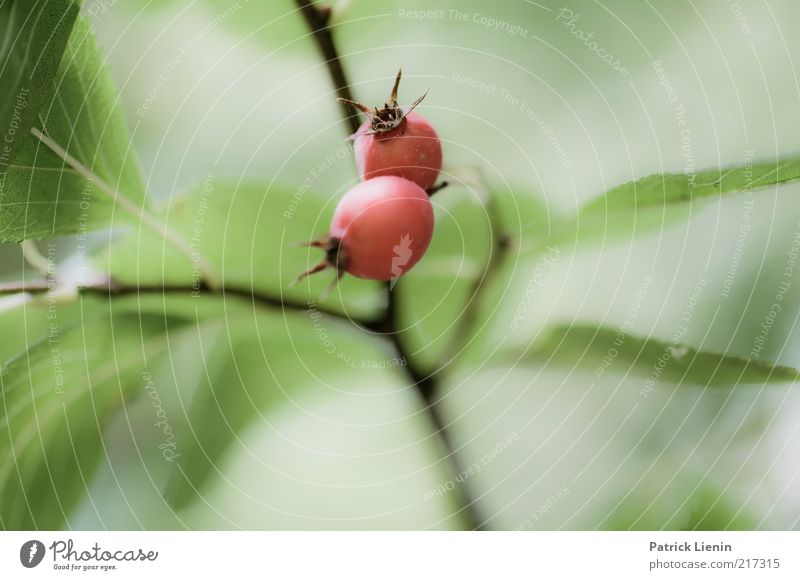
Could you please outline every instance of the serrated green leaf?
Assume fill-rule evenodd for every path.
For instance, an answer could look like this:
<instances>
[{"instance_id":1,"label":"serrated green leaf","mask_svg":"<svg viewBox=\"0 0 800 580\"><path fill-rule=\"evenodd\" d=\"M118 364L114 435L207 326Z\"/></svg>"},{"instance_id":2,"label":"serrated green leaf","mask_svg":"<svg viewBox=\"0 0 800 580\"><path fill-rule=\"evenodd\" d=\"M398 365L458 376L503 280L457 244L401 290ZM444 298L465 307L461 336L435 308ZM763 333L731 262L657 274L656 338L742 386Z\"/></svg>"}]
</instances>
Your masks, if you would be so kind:
<instances>
[{"instance_id":1,"label":"serrated green leaf","mask_svg":"<svg viewBox=\"0 0 800 580\"><path fill-rule=\"evenodd\" d=\"M49 78L50 86L39 91L48 95L36 110L32 107L35 117L28 126L40 131L90 172L136 207L142 207L145 202L145 190L131 146L131 142L119 101L116 88L105 66L103 54L96 42L91 26L85 18L79 17L75 22L57 72ZM0 214L0 241L20 241L24 239L42 239L110 226L114 201L98 185L96 179L88 179L27 129L19 134L19 146L8 163ZM34 52L28 57L35 60L38 54Z\"/></svg>"},{"instance_id":2,"label":"serrated green leaf","mask_svg":"<svg viewBox=\"0 0 800 580\"><path fill-rule=\"evenodd\" d=\"M35 2L20 0L9 0L0 4L0 82L0 125L0 173L4 173L29 131L40 109L48 100L52 93L53 82L79 9L78 3L73 0L42 0ZM4 190L0 184L0 194Z\"/></svg>"},{"instance_id":3,"label":"serrated green leaf","mask_svg":"<svg viewBox=\"0 0 800 580\"><path fill-rule=\"evenodd\" d=\"M87 320L81 325L49 337L4 367L0 375L0 520L3 529L59 529L76 500L85 492L86 484L101 457L103 429L112 414L129 398L144 392L142 373L150 362L167 349L166 325L175 321L156 316L124 315Z\"/></svg>"},{"instance_id":4,"label":"serrated green leaf","mask_svg":"<svg viewBox=\"0 0 800 580\"><path fill-rule=\"evenodd\" d=\"M661 174L653 175L615 187L599 198L591 201L578 211L577 215L556 226L554 236L547 243L564 245L569 244L599 243L628 238L669 226L680 220L688 218L693 206L690 202L705 201L748 190L755 190L800 179L800 158L791 158L783 161L741 165L704 171L693 175L679 174Z\"/></svg>"},{"instance_id":5,"label":"serrated green leaf","mask_svg":"<svg viewBox=\"0 0 800 580\"><path fill-rule=\"evenodd\" d=\"M609 374L633 376L643 378L643 389L652 389L660 382L728 387L743 383L793 382L800 379L800 371L789 367L774 365L758 360L738 356L700 350L675 342L635 336L622 330L603 326L579 325L559 325L535 342L526 353L527 358L572 370L593 372L597 377Z\"/></svg>"}]
</instances>

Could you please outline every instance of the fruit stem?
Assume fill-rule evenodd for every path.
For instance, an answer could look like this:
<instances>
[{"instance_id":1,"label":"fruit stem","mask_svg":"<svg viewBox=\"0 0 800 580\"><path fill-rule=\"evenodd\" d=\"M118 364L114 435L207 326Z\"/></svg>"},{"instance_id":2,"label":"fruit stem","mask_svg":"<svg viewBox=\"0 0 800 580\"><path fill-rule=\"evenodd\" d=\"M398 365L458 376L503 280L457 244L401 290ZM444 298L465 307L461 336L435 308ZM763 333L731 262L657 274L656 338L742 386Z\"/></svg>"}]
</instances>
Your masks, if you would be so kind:
<instances>
[{"instance_id":1,"label":"fruit stem","mask_svg":"<svg viewBox=\"0 0 800 580\"><path fill-rule=\"evenodd\" d=\"M449 181L443 181L430 187L425 190L429 197L430 197L437 193L449 185Z\"/></svg>"}]
</instances>

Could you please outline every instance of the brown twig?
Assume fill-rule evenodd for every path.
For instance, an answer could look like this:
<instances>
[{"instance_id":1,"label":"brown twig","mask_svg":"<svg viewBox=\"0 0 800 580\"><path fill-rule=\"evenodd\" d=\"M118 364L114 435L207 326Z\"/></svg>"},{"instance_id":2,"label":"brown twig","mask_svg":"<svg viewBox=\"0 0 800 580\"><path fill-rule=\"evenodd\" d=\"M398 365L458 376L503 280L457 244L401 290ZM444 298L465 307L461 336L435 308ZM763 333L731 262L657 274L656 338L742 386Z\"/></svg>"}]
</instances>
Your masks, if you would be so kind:
<instances>
[{"instance_id":1,"label":"brown twig","mask_svg":"<svg viewBox=\"0 0 800 580\"><path fill-rule=\"evenodd\" d=\"M285 310L309 312L309 304L304 302L276 296L249 288L226 285L213 288L204 283L199 285L159 284L125 284L108 278L78 287L78 294L85 295L104 296L108 298L149 294L166 294L192 296L196 295L240 298L262 306ZM0 284L0 295L6 295L26 293L31 294L44 294L56 287L49 281L35 281L33 282L9 282ZM366 318L361 319L346 315L342 312L317 305L313 309L327 315L356 323L368 329L375 328L379 320Z\"/></svg>"},{"instance_id":2,"label":"brown twig","mask_svg":"<svg viewBox=\"0 0 800 580\"><path fill-rule=\"evenodd\" d=\"M336 93L337 97L351 101L355 101L350 90L349 85L335 46L329 25L332 9L328 6L320 6L315 4L310 0L296 0L296 4L304 17L320 52L323 58ZM360 125L359 113L349 105L339 100L342 117L349 123L350 134L356 133Z\"/></svg>"},{"instance_id":3,"label":"brown twig","mask_svg":"<svg viewBox=\"0 0 800 580\"><path fill-rule=\"evenodd\" d=\"M47 292L50 288L47 281L38 281L34 282L12 282L0 283L0 295L8 295L24 293L42 293Z\"/></svg>"},{"instance_id":4,"label":"brown twig","mask_svg":"<svg viewBox=\"0 0 800 580\"><path fill-rule=\"evenodd\" d=\"M367 326L369 330L381 333L388 339L399 357L406 362L404 369L424 402L435 431L444 449L445 457L456 476L462 472L456 448L447 431L447 423L441 413L438 397L439 385L439 375L435 373L427 373L413 359L403 342L398 324L397 294L386 284L386 307L381 317ZM303 14L327 66L329 75L338 96L351 101L355 101L349 90L349 84L338 54L331 31L328 25L331 13L329 7L314 4L309 0L294 0ZM484 520L477 514L475 501L466 482L461 482L456 490L460 496L458 513L464 520L468 529L482 529ZM358 130L358 118L352 115L347 104L342 103L342 115L350 124L353 134ZM435 189L429 196L439 190Z\"/></svg>"},{"instance_id":5,"label":"brown twig","mask_svg":"<svg viewBox=\"0 0 800 580\"><path fill-rule=\"evenodd\" d=\"M423 401L435 434L442 446L442 453L456 477L465 472L458 453L459 449L451 438L448 429L448 424L441 411L439 372L426 372L414 359L402 339L402 332L398 324L398 293L392 290L390 283L386 284L386 307L382 317L375 323L370 326L372 330L382 333L390 342L398 358L406 363L403 368ZM477 503L466 481L460 481L456 488L459 497L457 514L462 518L470 530L485 530L484 520L477 511Z\"/></svg>"}]
</instances>

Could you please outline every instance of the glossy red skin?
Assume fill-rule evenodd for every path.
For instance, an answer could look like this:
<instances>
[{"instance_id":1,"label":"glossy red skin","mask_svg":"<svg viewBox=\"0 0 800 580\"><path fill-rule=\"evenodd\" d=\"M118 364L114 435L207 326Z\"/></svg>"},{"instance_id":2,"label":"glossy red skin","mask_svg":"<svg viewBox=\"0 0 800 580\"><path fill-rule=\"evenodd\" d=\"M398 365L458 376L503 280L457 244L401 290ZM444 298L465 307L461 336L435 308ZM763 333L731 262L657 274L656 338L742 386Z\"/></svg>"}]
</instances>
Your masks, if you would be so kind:
<instances>
[{"instance_id":1,"label":"glossy red skin","mask_svg":"<svg viewBox=\"0 0 800 580\"><path fill-rule=\"evenodd\" d=\"M407 178L426 190L435 184L442 166L442 152L440 140L436 132L427 120L415 112L410 112L398 128L385 133L365 134L370 130L369 121L365 122L359 129L354 145L356 164L361 178L365 180L384 175L392 175Z\"/></svg>"},{"instance_id":2,"label":"glossy red skin","mask_svg":"<svg viewBox=\"0 0 800 580\"><path fill-rule=\"evenodd\" d=\"M409 180L394 176L382 176L359 183L343 197L335 210L329 236L340 240L340 266L348 273L360 278L378 280L392 280L407 272L422 258L430 243L434 227L433 209L428 195L422 188Z\"/></svg>"}]
</instances>

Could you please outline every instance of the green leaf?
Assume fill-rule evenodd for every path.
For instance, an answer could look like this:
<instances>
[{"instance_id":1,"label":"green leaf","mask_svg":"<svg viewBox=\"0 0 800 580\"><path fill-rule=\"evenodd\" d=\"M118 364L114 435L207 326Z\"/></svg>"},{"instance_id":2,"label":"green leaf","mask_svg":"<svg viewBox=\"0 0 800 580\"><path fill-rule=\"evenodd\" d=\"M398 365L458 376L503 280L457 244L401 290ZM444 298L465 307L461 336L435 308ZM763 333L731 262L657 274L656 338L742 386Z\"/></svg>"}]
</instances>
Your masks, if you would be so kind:
<instances>
[{"instance_id":1,"label":"green leaf","mask_svg":"<svg viewBox=\"0 0 800 580\"><path fill-rule=\"evenodd\" d=\"M301 247L297 244L326 236L336 199L326 200L306 192L299 198L294 190L285 187L224 183L209 177L200 189L178 197L156 218L180 234L218 270L226 288L242 289L246 301L250 291L265 293L304 304L311 299L316 301L335 276L332 270L310 277L295 287L289 288L290 283L302 272L323 259L323 253L315 248ZM190 259L165 244L164 240L149 234L134 234L125 238L97 258L97 267L109 270L115 279L126 284L155 285L165 284L190 287L199 282L198 273ZM345 276L326 302L332 307L345 308L353 317L374 315L382 302L381 285ZM232 291L226 299L237 300Z\"/></svg>"},{"instance_id":2,"label":"green leaf","mask_svg":"<svg viewBox=\"0 0 800 580\"><path fill-rule=\"evenodd\" d=\"M475 193L460 187L450 187L437 194L432 200L436 209L435 235L427 252L419 264L400 280L393 289L398 293L400 324L404 338L418 362L433 369L442 361L457 355L467 342L475 343L481 340L480 331L474 336L464 336L466 322L473 328L481 328L491 319L515 269L515 262L526 248L547 238L549 227L547 206L539 198L526 192L525 188L493 189L482 201L476 198ZM501 262L497 261L501 249L496 239L499 233L511 241ZM477 299L472 295L479 284L481 288Z\"/></svg>"},{"instance_id":3,"label":"green leaf","mask_svg":"<svg viewBox=\"0 0 800 580\"><path fill-rule=\"evenodd\" d=\"M56 332L61 328L80 322L82 315L78 304L72 303L58 303L54 301L48 302L48 296L41 296L36 300L27 302L13 308L0 312L0 326L3 330L3 338L0 342L0 366L24 353L30 345L37 343L44 338L51 332ZM0 301L9 300L11 297L2 297Z\"/></svg>"},{"instance_id":4,"label":"green leaf","mask_svg":"<svg viewBox=\"0 0 800 580\"><path fill-rule=\"evenodd\" d=\"M32 126L40 109L52 95L53 82L79 9L77 2L70 0L40 0L36 2L21 0L9 0L0 4L0 88L0 174L5 173L11 160ZM0 193L4 192L1 180L0 182Z\"/></svg>"},{"instance_id":5,"label":"green leaf","mask_svg":"<svg viewBox=\"0 0 800 580\"><path fill-rule=\"evenodd\" d=\"M557 365L571 369L592 372L598 377L612 373L619 375L625 374L643 378L643 393L649 392L659 382L716 386L731 386L742 383L792 382L800 379L800 372L793 368L773 365L759 360L700 350L678 343L634 336L623 330L602 326L578 325L559 325L533 344L526 353L526 357L551 365Z\"/></svg>"},{"instance_id":6,"label":"green leaf","mask_svg":"<svg viewBox=\"0 0 800 580\"><path fill-rule=\"evenodd\" d=\"M552 234L551 230L553 217L553 211L548 205L545 199L530 191L530 187L520 186L511 186L505 189L493 188L491 194L498 224L504 234L511 238L512 243L518 239L520 251L524 252L533 245L548 240Z\"/></svg>"},{"instance_id":7,"label":"green leaf","mask_svg":"<svg viewBox=\"0 0 800 580\"><path fill-rule=\"evenodd\" d=\"M490 226L482 206L466 191L459 187L439 193L433 200L436 210L435 234L426 255L412 270L398 281L393 290L398 296L400 328L405 329L404 337L418 361L433 369L447 352L451 339L459 330L458 321L470 299L473 287L482 276L492 243Z\"/></svg>"},{"instance_id":8,"label":"green leaf","mask_svg":"<svg viewBox=\"0 0 800 580\"><path fill-rule=\"evenodd\" d=\"M687 522L683 529L697 531L752 531L757 529L759 524L750 507L742 504L742 499L735 497L735 494L727 490L723 491L705 483L692 495L691 502L692 508Z\"/></svg>"},{"instance_id":9,"label":"green leaf","mask_svg":"<svg viewBox=\"0 0 800 580\"><path fill-rule=\"evenodd\" d=\"M27 130L19 134L19 146L8 164L0 215L0 241L20 241L24 239L41 239L110 226L114 201L97 180L102 181L128 212L144 206L145 190L131 146L131 142L114 83L105 67L103 54L96 42L90 24L80 16L75 23L55 77L50 73L50 86L38 92L47 92L47 97L39 108L29 107L35 115L32 128L40 131L63 151L59 154ZM82 165L86 171L81 171L66 161L68 155Z\"/></svg>"},{"instance_id":10,"label":"green leaf","mask_svg":"<svg viewBox=\"0 0 800 580\"><path fill-rule=\"evenodd\" d=\"M662 174L653 175L613 188L604 195L588 203L575 215L555 227L556 232L548 244L575 244L607 242L627 238L668 226L689 216L693 206L692 202L720 199L726 195L749 190L755 190L800 179L800 158L791 158L784 161L746 165L708 170L690 176L685 174Z\"/></svg>"},{"instance_id":11,"label":"green leaf","mask_svg":"<svg viewBox=\"0 0 800 580\"><path fill-rule=\"evenodd\" d=\"M184 442L179 460L180 471L171 472L165 496L176 509L181 509L197 497L202 490L207 479L220 470L218 463L226 450L237 440L242 429L279 399L280 391L270 374L270 368L255 337L251 333L238 331L231 325L228 335L218 342L207 357L206 369L191 404L188 416L187 435L181 438ZM274 342L276 337L265 336L267 342ZM263 347L269 353L271 344Z\"/></svg>"},{"instance_id":12,"label":"green leaf","mask_svg":"<svg viewBox=\"0 0 800 580\"><path fill-rule=\"evenodd\" d=\"M486 187L479 178L472 189L456 186L449 187L431 198L436 210L435 233L429 249L419 264L396 284L393 291L398 295L399 319L403 342L418 365L431 371L442 365L449 366L458 359L460 365L483 361L486 355L492 325L496 323L499 309L507 299L509 288L519 283L520 261L547 248L551 233L552 213L545 200L523 186ZM507 246L501 249L501 239Z\"/></svg>"},{"instance_id":13,"label":"green leaf","mask_svg":"<svg viewBox=\"0 0 800 580\"><path fill-rule=\"evenodd\" d=\"M206 491L206 485L223 471L222 461L226 454L241 449L241 438L244 430L256 422L265 422L276 409L302 398L305 391L323 381L327 391L339 376L345 384L358 371L360 380L380 384L386 383L385 372L393 366L391 351L383 345L371 343L364 335L321 313L297 314L253 312L228 320L212 348L204 355L205 369L195 390L187 417L187 423L178 434L181 456L175 460L180 469L170 472L165 496L176 509L182 509Z\"/></svg>"},{"instance_id":14,"label":"green leaf","mask_svg":"<svg viewBox=\"0 0 800 580\"><path fill-rule=\"evenodd\" d=\"M104 449L103 429L110 417L129 399L144 392L143 373L156 356L167 351L167 324L174 321L163 317L123 315L86 321L81 325L51 336L5 366L0 375L0 524L5 529L57 529L62 526L71 508L83 493Z\"/></svg>"},{"instance_id":15,"label":"green leaf","mask_svg":"<svg viewBox=\"0 0 800 580\"><path fill-rule=\"evenodd\" d=\"M750 507L730 489L724 491L702 479L701 474L689 469L675 475L675 466L671 466L669 461L662 461L652 465L652 472L647 474L644 481L625 493L617 502L613 510L603 518L600 528L606 530L652 530L735 531L756 530L759 524Z\"/></svg>"}]
</instances>

